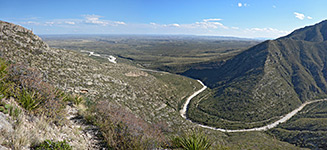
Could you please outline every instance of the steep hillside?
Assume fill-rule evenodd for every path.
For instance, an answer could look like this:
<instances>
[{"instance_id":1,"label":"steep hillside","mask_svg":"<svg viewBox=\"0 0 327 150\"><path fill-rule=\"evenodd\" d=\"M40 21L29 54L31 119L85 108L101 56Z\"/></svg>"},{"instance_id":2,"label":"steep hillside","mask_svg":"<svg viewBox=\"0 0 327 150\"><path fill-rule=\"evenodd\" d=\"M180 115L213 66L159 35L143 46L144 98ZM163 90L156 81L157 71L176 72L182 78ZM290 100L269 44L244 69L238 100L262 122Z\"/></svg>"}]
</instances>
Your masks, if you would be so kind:
<instances>
[{"instance_id":1,"label":"steep hillside","mask_svg":"<svg viewBox=\"0 0 327 150\"><path fill-rule=\"evenodd\" d=\"M98 108L94 111L102 110L99 107L106 103L105 107L109 107L110 103L120 106L143 120L151 125L159 124L163 123L163 127L172 131L181 131L192 127L193 125L179 116L179 106L187 96L202 86L195 81L181 76L166 73L146 72L134 67L119 63L115 64L108 61L97 61L91 57L71 51L49 48L38 36L34 35L31 31L19 26L9 23L0 21L0 53L3 58L13 64L21 64L38 69L43 75L43 80L53 84L57 87L69 93L74 93L83 95L86 99L86 104L92 108Z\"/></svg>"},{"instance_id":2,"label":"steep hillside","mask_svg":"<svg viewBox=\"0 0 327 150\"><path fill-rule=\"evenodd\" d=\"M194 120L208 124L219 126L232 127L231 122L239 122L240 126L247 127L256 126L255 122L259 125L265 124L290 111L300 105L302 102L321 97L326 95L327 79L326 73L327 51L325 38L326 34L327 22L323 21L321 23L301 29L295 31L289 35L276 40L266 41L243 52L214 69L206 69L202 70L196 69L191 69L184 73L185 75L201 79L215 91L207 98L196 103L193 108L193 114L197 114L197 116L189 116ZM245 123L252 123L251 125Z\"/></svg>"},{"instance_id":3,"label":"steep hillside","mask_svg":"<svg viewBox=\"0 0 327 150\"><path fill-rule=\"evenodd\" d=\"M123 64L114 64L109 62L101 63L89 57L70 51L49 48L42 40L30 31L16 25L1 22L0 29L2 30L0 43L2 56L14 63L17 62L25 63L32 67L39 68L41 72L45 75L46 80L48 80L64 90L79 93L84 92L86 96L94 100L112 100L127 106L148 121L154 121L162 117L166 118L174 122L182 120L170 117L169 113L175 113L179 104L185 97L195 89L200 86L197 82L190 79L175 75L164 73L155 73L151 72L147 73L137 68ZM157 108L167 109L167 114L161 112L159 116L153 114ZM167 77L171 77L170 83L165 81ZM187 87L182 89L177 86ZM181 82L181 85L176 84Z\"/></svg>"}]
</instances>

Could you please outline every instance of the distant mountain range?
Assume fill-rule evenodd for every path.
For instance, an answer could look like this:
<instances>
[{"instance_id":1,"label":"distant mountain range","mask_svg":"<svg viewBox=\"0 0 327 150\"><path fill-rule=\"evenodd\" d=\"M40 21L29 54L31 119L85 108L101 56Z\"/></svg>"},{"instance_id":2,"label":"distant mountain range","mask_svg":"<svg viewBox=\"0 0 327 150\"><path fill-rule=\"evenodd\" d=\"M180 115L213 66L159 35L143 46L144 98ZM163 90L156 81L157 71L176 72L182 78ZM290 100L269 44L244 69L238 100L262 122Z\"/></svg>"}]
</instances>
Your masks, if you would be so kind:
<instances>
[{"instance_id":1,"label":"distant mountain range","mask_svg":"<svg viewBox=\"0 0 327 150\"><path fill-rule=\"evenodd\" d=\"M118 38L125 37L125 38L128 37L135 39L141 38L144 39L175 39L173 40L181 39L185 40L186 39L192 39L211 40L219 40L246 41L252 41L252 40L256 41L260 41L267 40L267 38L242 38L238 37L220 36L213 36L193 35L174 35L166 34L168 35L160 34L57 34L59 35L53 34L49 34L51 35L44 34L39 36L43 38L41 39L54 38L93 38L116 37L120 37Z\"/></svg>"},{"instance_id":2,"label":"distant mountain range","mask_svg":"<svg viewBox=\"0 0 327 150\"><path fill-rule=\"evenodd\" d=\"M275 40L268 40L250 48L231 59L220 63L215 67L207 67L203 66L190 69L182 74L194 78L201 79L208 86L213 89L214 93L208 98L199 102L196 109L198 113L202 113L205 118L198 119L194 116L195 121L201 122L214 125L218 118L220 118L231 121L240 121L251 122L268 120L276 116L280 116L289 112L304 102L321 97L326 96L327 92L327 21L323 21L315 25L296 30L287 36L279 38Z\"/></svg>"}]
</instances>

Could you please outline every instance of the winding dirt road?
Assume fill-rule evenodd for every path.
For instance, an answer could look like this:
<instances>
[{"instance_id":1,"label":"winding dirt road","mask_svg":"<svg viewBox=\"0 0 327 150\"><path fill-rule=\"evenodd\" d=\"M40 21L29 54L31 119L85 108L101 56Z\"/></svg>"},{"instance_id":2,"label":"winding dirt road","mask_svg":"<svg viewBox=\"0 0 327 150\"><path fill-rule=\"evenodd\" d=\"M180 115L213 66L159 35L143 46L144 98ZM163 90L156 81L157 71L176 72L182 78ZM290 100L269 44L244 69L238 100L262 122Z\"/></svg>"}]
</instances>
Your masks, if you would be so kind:
<instances>
[{"instance_id":1,"label":"winding dirt road","mask_svg":"<svg viewBox=\"0 0 327 150\"><path fill-rule=\"evenodd\" d=\"M272 123L265 126L247 129L241 129L233 130L218 128L208 126L204 125L194 122L186 117L186 114L187 108L191 100L196 96L202 92L207 88L200 80L197 80L203 87L199 90L195 92L190 96L188 98L184 104L182 110L181 108L180 113L183 118L188 120L201 127L219 131L224 132L240 132L259 131L265 131L276 127L278 124L283 123L290 119L291 118L304 108L305 106L309 104L323 101L327 101L327 97L326 99L320 99L307 102L304 103L300 106L291 112L283 116L280 117L282 118Z\"/></svg>"}]
</instances>

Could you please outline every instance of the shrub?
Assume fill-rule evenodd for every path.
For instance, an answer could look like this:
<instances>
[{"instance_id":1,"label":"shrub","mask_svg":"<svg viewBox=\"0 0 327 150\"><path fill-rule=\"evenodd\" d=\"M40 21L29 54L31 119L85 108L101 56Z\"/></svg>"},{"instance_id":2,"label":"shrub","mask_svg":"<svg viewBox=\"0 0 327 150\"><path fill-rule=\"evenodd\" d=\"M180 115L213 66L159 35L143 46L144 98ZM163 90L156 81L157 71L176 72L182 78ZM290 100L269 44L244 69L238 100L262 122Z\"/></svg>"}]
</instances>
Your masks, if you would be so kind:
<instances>
[{"instance_id":1,"label":"shrub","mask_svg":"<svg viewBox=\"0 0 327 150\"><path fill-rule=\"evenodd\" d=\"M115 149L124 149L128 150L141 149L155 149L161 146L165 141L165 137L162 133L160 129L155 127L154 125L148 123L127 110L118 105L111 103L107 101L98 102L93 110L88 110L92 112L92 117L84 117L87 118L94 118L88 120L91 121L99 127L104 139L107 143L108 147Z\"/></svg>"},{"instance_id":2,"label":"shrub","mask_svg":"<svg viewBox=\"0 0 327 150\"><path fill-rule=\"evenodd\" d=\"M64 140L65 141L60 141L56 142L49 140L45 140L44 142L38 145L31 149L40 150L72 150L72 147Z\"/></svg>"},{"instance_id":3,"label":"shrub","mask_svg":"<svg viewBox=\"0 0 327 150\"><path fill-rule=\"evenodd\" d=\"M14 97L17 102L26 110L31 113L35 113L38 115L45 115L52 121L58 125L58 123L61 124L65 117L65 104L64 99L68 96L63 91L56 88L43 80L43 75L38 69L29 67L23 64L18 63L16 64L11 64L4 68L5 63L0 59L0 77L3 76L0 81L0 94L4 97ZM16 115L20 113L18 109L15 113L14 109L13 115ZM81 102L80 98L79 98L74 101Z\"/></svg>"},{"instance_id":4,"label":"shrub","mask_svg":"<svg viewBox=\"0 0 327 150\"><path fill-rule=\"evenodd\" d=\"M210 148L212 144L208 138L202 133L197 133L194 131L190 134L186 134L182 136L177 136L172 139L172 143L174 147L181 148L187 150L206 150Z\"/></svg>"}]
</instances>

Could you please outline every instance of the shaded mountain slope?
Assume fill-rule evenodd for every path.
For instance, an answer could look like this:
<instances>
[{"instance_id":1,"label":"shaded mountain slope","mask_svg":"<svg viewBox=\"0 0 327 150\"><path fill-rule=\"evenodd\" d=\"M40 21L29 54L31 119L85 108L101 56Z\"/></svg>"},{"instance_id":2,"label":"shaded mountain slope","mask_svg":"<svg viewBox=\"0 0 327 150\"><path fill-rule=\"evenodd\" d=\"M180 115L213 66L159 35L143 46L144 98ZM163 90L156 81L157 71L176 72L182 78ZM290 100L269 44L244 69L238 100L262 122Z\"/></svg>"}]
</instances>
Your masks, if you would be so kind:
<instances>
[{"instance_id":1,"label":"shaded mountain slope","mask_svg":"<svg viewBox=\"0 0 327 150\"><path fill-rule=\"evenodd\" d=\"M191 69L183 74L195 78L202 79L207 85L213 89L214 93L208 98L199 102L194 109L197 113L202 114L191 118L201 122L218 126L219 118L231 121L239 121L252 122L265 120L269 122L271 118L285 114L298 106L303 102L309 100L326 95L327 79L326 73L327 53L326 31L327 27L327 21L301 29L295 31L289 35L272 41L266 41L245 51L222 64L221 66L214 69ZM207 120L202 117L207 115Z\"/></svg>"}]
</instances>

